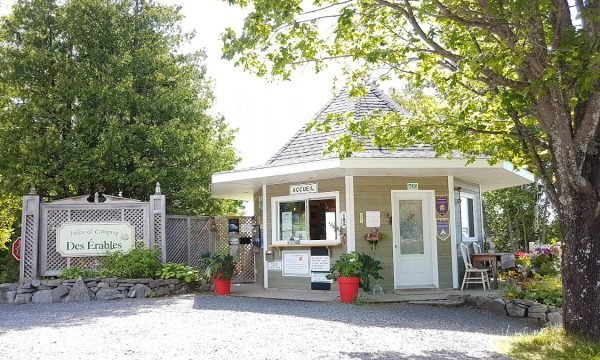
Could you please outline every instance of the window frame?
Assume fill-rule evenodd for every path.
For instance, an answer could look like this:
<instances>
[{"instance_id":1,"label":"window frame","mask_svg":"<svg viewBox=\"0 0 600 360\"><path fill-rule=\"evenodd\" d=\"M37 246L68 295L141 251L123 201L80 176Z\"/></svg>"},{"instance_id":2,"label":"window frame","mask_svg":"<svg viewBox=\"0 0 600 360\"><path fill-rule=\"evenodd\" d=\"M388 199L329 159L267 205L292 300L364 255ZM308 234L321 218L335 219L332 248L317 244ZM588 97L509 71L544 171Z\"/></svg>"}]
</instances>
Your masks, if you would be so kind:
<instances>
[{"instance_id":1,"label":"window frame","mask_svg":"<svg viewBox=\"0 0 600 360\"><path fill-rule=\"evenodd\" d=\"M479 233L477 223L477 218L476 214L477 204L476 202L477 200L475 195L468 193L461 193L459 198L460 200L459 208L460 218L460 230L461 240L464 242L475 242L479 241ZM468 222L468 213L463 215L463 202L466 202L468 208L468 199L472 200L473 222L472 227L473 225L473 232L474 236L472 237L464 235L463 230L463 216L466 216Z\"/></svg>"},{"instance_id":2,"label":"window frame","mask_svg":"<svg viewBox=\"0 0 600 360\"><path fill-rule=\"evenodd\" d=\"M272 245L284 245L288 244L288 239L280 239L280 227L279 204L283 202L304 201L306 205L306 213L305 220L308 237L310 237L310 210L309 201L312 200L335 199L336 205L335 217L337 226L339 227L341 217L340 214L340 210L339 191L334 191L330 192L310 193L283 196L271 197L271 209ZM342 244L339 232L336 231L336 240L329 240L317 239L319 240L305 239L301 240L299 245L306 246L315 246L338 245Z\"/></svg>"}]
</instances>

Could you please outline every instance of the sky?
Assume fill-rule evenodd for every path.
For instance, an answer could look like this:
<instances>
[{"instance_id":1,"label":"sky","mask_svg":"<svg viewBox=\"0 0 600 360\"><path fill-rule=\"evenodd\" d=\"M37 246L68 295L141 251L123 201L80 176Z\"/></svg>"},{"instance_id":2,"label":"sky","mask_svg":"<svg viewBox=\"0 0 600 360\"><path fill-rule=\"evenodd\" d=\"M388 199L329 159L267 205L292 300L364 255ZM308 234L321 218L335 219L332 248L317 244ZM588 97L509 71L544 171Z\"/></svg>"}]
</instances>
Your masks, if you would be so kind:
<instances>
[{"instance_id":1,"label":"sky","mask_svg":"<svg viewBox=\"0 0 600 360\"><path fill-rule=\"evenodd\" d=\"M311 67L296 71L290 81L273 81L253 75L235 67L233 63L221 58L222 43L219 37L226 27L231 27L237 30L241 29L246 12L238 7L230 6L223 0L159 0L160 4L181 5L184 17L182 26L185 31L196 31L196 36L186 48L190 50L205 49L207 56L206 63L209 75L214 81L215 102L211 114L222 114L231 127L239 129L234 144L242 159L237 168L247 167L264 163L296 133L331 98L335 71L331 68L317 75ZM14 0L0 0L0 15L7 14Z\"/></svg>"}]
</instances>

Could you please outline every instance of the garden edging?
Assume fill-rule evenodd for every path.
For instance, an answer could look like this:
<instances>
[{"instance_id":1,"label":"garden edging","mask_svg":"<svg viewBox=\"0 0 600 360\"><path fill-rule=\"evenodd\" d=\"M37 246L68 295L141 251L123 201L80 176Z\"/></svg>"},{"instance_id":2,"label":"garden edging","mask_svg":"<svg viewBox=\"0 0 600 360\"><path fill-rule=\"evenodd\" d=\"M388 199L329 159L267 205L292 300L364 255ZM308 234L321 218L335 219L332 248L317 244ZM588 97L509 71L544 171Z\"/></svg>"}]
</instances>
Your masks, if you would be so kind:
<instances>
[{"instance_id":1,"label":"garden edging","mask_svg":"<svg viewBox=\"0 0 600 360\"><path fill-rule=\"evenodd\" d=\"M42 280L35 279L24 283L10 283L0 284L0 304L52 303L70 302L99 301L113 300L127 298L141 298L183 294L191 291L190 286L178 279L128 279L106 278L88 278L84 280L80 277L76 280L64 280L60 279Z\"/></svg>"},{"instance_id":2,"label":"garden edging","mask_svg":"<svg viewBox=\"0 0 600 360\"><path fill-rule=\"evenodd\" d=\"M523 320L540 326L557 325L562 325L562 309L557 307L541 304L534 301L521 299L508 299L498 295L491 294L489 295L467 295L465 299L465 303L482 310L493 312L498 314L522 319Z\"/></svg>"}]
</instances>

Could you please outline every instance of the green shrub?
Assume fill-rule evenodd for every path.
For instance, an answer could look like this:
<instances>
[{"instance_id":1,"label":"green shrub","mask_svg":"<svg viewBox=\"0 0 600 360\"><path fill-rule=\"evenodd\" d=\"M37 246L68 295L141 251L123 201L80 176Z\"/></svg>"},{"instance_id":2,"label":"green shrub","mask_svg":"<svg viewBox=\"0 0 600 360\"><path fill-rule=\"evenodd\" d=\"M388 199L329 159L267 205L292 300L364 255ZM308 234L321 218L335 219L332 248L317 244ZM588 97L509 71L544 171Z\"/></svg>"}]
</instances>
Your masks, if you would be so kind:
<instances>
[{"instance_id":1,"label":"green shrub","mask_svg":"<svg viewBox=\"0 0 600 360\"><path fill-rule=\"evenodd\" d=\"M100 275L105 277L130 278L153 278L161 268L160 255L160 250L156 249L150 249L146 247L136 247L128 253L114 252L105 258L104 263L104 269L100 271Z\"/></svg>"},{"instance_id":2,"label":"green shrub","mask_svg":"<svg viewBox=\"0 0 600 360\"><path fill-rule=\"evenodd\" d=\"M75 279L79 278L80 276L83 278L91 278L97 276L97 272L93 270L88 269L84 269L75 267L71 267L71 268L64 269L61 273L60 278L68 280Z\"/></svg>"},{"instance_id":3,"label":"green shrub","mask_svg":"<svg viewBox=\"0 0 600 360\"><path fill-rule=\"evenodd\" d=\"M19 261L15 260L11 253L9 249L0 250L0 283L4 283L15 282L19 281Z\"/></svg>"},{"instance_id":4,"label":"green shrub","mask_svg":"<svg viewBox=\"0 0 600 360\"><path fill-rule=\"evenodd\" d=\"M157 270L156 276L165 279L178 279L186 283L190 283L198 280L198 270L192 267L185 264L175 263L166 263L158 272Z\"/></svg>"},{"instance_id":5,"label":"green shrub","mask_svg":"<svg viewBox=\"0 0 600 360\"><path fill-rule=\"evenodd\" d=\"M359 254L355 252L349 252L341 255L339 259L335 261L331 269L331 273L326 277L334 280L338 277L360 277L362 273L363 269L362 263L360 260Z\"/></svg>"},{"instance_id":6,"label":"green shrub","mask_svg":"<svg viewBox=\"0 0 600 360\"><path fill-rule=\"evenodd\" d=\"M220 274L220 279L225 280L231 280L235 273L235 267L237 263L236 257L225 252L219 254L211 255L207 253L202 255L200 259L201 268L207 282L211 282L214 278Z\"/></svg>"},{"instance_id":7,"label":"green shrub","mask_svg":"<svg viewBox=\"0 0 600 360\"><path fill-rule=\"evenodd\" d=\"M359 254L359 259L362 265L362 270L360 278L360 286L366 291L371 291L371 285L370 283L371 279L383 279L380 274L379 271L383 269L379 260L376 260L370 256L364 253Z\"/></svg>"},{"instance_id":8,"label":"green shrub","mask_svg":"<svg viewBox=\"0 0 600 360\"><path fill-rule=\"evenodd\" d=\"M562 306L563 298L562 300L563 288L561 279L557 277L542 277L537 279L533 279L523 284L522 291L518 294L518 298L532 300L547 305L558 306L558 307Z\"/></svg>"}]
</instances>

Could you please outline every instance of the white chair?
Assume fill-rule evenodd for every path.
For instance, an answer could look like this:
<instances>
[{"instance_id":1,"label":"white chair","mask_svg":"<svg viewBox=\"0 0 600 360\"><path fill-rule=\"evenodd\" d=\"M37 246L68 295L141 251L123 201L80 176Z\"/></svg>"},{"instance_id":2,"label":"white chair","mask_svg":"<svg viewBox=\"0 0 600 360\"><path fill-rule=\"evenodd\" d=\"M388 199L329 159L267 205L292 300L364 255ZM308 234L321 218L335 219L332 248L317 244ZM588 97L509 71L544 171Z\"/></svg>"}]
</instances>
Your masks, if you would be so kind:
<instances>
[{"instance_id":1,"label":"white chair","mask_svg":"<svg viewBox=\"0 0 600 360\"><path fill-rule=\"evenodd\" d=\"M481 245L480 247L479 243L475 242L472 244L473 248L473 252L474 254L478 254L482 253L481 249Z\"/></svg>"},{"instance_id":2,"label":"white chair","mask_svg":"<svg viewBox=\"0 0 600 360\"><path fill-rule=\"evenodd\" d=\"M491 288L488 274L489 268L477 268L473 267L471 261L468 246L467 244L461 244L460 246L464 264L465 266L465 272L461 288L462 292L466 284L482 284L484 292L486 289L486 283L488 291Z\"/></svg>"}]
</instances>

